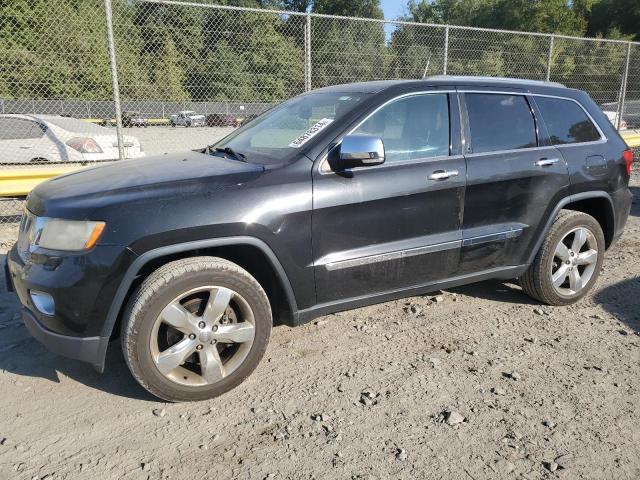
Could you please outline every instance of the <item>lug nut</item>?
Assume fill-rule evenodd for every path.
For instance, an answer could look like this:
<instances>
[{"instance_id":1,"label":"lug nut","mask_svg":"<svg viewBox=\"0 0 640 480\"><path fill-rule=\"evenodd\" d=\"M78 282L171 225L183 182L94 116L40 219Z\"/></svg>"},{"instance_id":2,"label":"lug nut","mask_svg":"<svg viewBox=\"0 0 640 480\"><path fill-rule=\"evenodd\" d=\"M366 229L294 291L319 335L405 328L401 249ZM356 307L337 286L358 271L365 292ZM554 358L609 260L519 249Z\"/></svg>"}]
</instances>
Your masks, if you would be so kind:
<instances>
[{"instance_id":1,"label":"lug nut","mask_svg":"<svg viewBox=\"0 0 640 480\"><path fill-rule=\"evenodd\" d=\"M200 321L198 325L201 329L205 327L206 325L204 321Z\"/></svg>"},{"instance_id":2,"label":"lug nut","mask_svg":"<svg viewBox=\"0 0 640 480\"><path fill-rule=\"evenodd\" d=\"M211 345L215 345L217 343L217 339L216 341L215 339L211 341Z\"/></svg>"},{"instance_id":3,"label":"lug nut","mask_svg":"<svg viewBox=\"0 0 640 480\"><path fill-rule=\"evenodd\" d=\"M194 333L190 333L192 334L189 334L189 338L192 340L196 338L196 335Z\"/></svg>"},{"instance_id":4,"label":"lug nut","mask_svg":"<svg viewBox=\"0 0 640 480\"><path fill-rule=\"evenodd\" d=\"M199 344L201 345L199 345L195 348L198 350L202 350L203 346L204 345Z\"/></svg>"},{"instance_id":5,"label":"lug nut","mask_svg":"<svg viewBox=\"0 0 640 480\"><path fill-rule=\"evenodd\" d=\"M213 325L212 327L212 331L214 331L214 332L218 330L218 325Z\"/></svg>"}]
</instances>

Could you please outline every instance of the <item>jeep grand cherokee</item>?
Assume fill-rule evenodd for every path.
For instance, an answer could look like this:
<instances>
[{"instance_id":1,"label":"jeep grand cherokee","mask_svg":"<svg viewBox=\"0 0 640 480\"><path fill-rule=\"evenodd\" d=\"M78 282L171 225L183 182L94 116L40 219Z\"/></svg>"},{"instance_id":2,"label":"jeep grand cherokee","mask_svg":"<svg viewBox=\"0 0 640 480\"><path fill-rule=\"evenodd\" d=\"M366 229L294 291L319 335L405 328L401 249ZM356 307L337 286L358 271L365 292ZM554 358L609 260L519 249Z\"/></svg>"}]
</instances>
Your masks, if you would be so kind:
<instances>
[{"instance_id":1,"label":"jeep grand cherokee","mask_svg":"<svg viewBox=\"0 0 640 480\"><path fill-rule=\"evenodd\" d=\"M17 243L8 256L9 277L23 305L23 319L33 336L57 353L89 362L102 372L109 340L120 334L124 355L132 374L145 389L168 401L194 401L219 395L239 384L252 372L264 354L274 322L295 326L328 313L487 279L519 279L524 292L543 303L562 306L580 300L596 283L605 252L622 233L630 208L629 180L633 154L588 94L551 83L518 80L462 77L436 77L418 81L390 81L352 84L319 89L288 100L207 148L94 168L60 177L39 185L28 198Z\"/></svg>"}]
</instances>

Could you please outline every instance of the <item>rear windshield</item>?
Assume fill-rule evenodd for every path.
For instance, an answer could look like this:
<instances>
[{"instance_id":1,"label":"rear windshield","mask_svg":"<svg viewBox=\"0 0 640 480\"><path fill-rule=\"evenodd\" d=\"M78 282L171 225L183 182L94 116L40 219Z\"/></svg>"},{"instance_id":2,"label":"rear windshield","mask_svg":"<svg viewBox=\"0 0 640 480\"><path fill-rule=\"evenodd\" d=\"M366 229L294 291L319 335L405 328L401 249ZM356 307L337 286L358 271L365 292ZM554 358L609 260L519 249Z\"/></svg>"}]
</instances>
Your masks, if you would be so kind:
<instances>
[{"instance_id":1,"label":"rear windshield","mask_svg":"<svg viewBox=\"0 0 640 480\"><path fill-rule=\"evenodd\" d=\"M243 154L248 162L263 163L280 163L286 161L308 142L331 124L345 115L371 94L364 93L318 92L295 97L260 116L245 127L235 132L218 143L216 147L229 147L238 153Z\"/></svg>"}]
</instances>

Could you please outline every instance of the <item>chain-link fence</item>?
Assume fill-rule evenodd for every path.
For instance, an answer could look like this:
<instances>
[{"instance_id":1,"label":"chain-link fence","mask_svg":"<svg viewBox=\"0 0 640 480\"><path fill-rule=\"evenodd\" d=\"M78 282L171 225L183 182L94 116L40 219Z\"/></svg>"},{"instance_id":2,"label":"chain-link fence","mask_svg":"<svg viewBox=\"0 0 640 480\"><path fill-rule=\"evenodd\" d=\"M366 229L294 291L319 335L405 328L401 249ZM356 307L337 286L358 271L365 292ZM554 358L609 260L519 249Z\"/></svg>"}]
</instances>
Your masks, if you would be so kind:
<instances>
[{"instance_id":1,"label":"chain-link fence","mask_svg":"<svg viewBox=\"0 0 640 480\"><path fill-rule=\"evenodd\" d=\"M365 19L215 5L205 0L45 0L0 6L0 146L0 170L92 164L171 151L197 148L210 144L273 105L312 88L357 81L419 78L439 74L489 75L557 81L589 92L614 124L622 128L640 128L640 43L407 22ZM22 206L13 197L25 192L0 187L0 222L15 221Z\"/></svg>"}]
</instances>

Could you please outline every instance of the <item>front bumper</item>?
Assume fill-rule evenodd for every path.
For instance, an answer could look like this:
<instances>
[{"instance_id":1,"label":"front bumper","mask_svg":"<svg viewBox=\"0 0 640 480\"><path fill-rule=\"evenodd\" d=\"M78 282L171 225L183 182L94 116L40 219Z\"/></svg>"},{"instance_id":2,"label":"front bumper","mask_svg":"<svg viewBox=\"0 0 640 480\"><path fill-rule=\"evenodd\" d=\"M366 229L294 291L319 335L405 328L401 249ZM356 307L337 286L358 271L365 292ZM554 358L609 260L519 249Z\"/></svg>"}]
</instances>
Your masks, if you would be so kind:
<instances>
[{"instance_id":1,"label":"front bumper","mask_svg":"<svg viewBox=\"0 0 640 480\"><path fill-rule=\"evenodd\" d=\"M124 273L136 255L125 247L99 246L84 254L33 254L23 261L14 246L7 256L7 282L17 294L23 306L23 320L31 334L53 352L90 363L101 372L104 364L104 358L111 333L110 329L105 329L105 321L113 299ZM55 304L55 313L51 316L40 312L30 296L33 290L51 295Z\"/></svg>"},{"instance_id":2,"label":"front bumper","mask_svg":"<svg viewBox=\"0 0 640 480\"><path fill-rule=\"evenodd\" d=\"M104 364L104 358L108 341L104 342L99 336L89 337L76 337L58 334L47 329L38 321L35 314L25 307L22 308L22 318L24 323L31 335L48 349L53 352L60 355L85 362L91 363L97 370L102 371Z\"/></svg>"}]
</instances>

